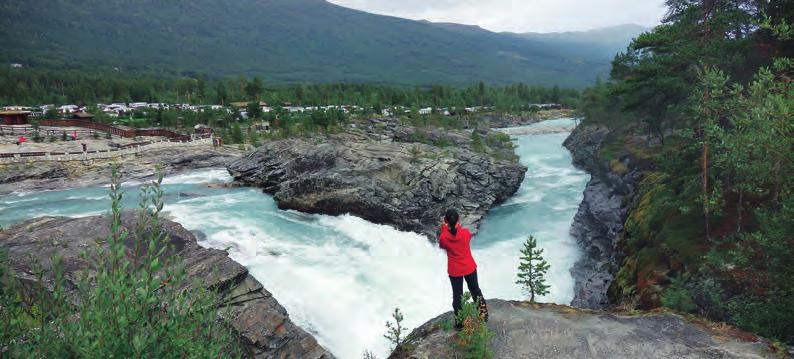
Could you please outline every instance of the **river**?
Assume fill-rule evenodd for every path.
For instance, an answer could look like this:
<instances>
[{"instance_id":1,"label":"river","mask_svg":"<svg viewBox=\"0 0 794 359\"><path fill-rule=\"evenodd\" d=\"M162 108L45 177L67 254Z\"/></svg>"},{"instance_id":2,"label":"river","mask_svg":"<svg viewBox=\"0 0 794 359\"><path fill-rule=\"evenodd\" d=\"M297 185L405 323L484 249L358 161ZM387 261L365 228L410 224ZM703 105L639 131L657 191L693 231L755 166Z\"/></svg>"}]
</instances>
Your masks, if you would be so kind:
<instances>
[{"instance_id":1,"label":"river","mask_svg":"<svg viewBox=\"0 0 794 359\"><path fill-rule=\"evenodd\" d=\"M191 230L203 233L200 245L228 250L232 258L247 267L287 310L296 323L314 334L322 344L340 358L360 358L366 348L385 358L389 344L382 338L384 324L396 306L405 314L405 326L413 328L451 308L451 291L446 271L445 254L422 236L371 223L352 216L333 217L278 210L272 197L252 188L210 189L206 184L232 181L224 168L179 174L165 179L166 215ZM489 213L473 243L474 255L479 267L480 283L486 298L521 299L526 298L515 283L519 252L523 241L530 233L536 236L551 267L548 276L551 292L539 301L567 304L573 299L573 280L570 269L581 253L569 230L589 175L574 168L568 151L561 145L568 133L514 136L520 161L529 169L520 189L512 198ZM90 187L49 192L17 193L0 198L0 224L5 226L27 219L46 215L85 216L108 212L107 187ZM132 208L137 200L136 183L126 183L125 207ZM571 124L572 120L552 120L531 126L558 126Z\"/></svg>"}]
</instances>

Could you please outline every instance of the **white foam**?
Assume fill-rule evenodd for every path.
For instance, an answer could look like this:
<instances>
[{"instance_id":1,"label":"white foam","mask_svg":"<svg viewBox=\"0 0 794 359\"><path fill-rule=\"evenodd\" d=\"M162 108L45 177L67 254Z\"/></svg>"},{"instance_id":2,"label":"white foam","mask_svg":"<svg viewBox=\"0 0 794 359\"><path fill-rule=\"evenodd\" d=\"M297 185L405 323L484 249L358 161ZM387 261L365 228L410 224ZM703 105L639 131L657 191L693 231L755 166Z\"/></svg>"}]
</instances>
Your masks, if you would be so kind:
<instances>
[{"instance_id":1,"label":"white foam","mask_svg":"<svg viewBox=\"0 0 794 359\"><path fill-rule=\"evenodd\" d=\"M109 200L109 196L105 195L101 196L69 196L65 199L68 200L77 200L90 201Z\"/></svg>"},{"instance_id":2,"label":"white foam","mask_svg":"<svg viewBox=\"0 0 794 359\"><path fill-rule=\"evenodd\" d=\"M165 177L163 180L163 184L190 184L213 183L222 183L231 182L232 178L225 169L216 168L197 171L193 171Z\"/></svg>"},{"instance_id":3,"label":"white foam","mask_svg":"<svg viewBox=\"0 0 794 359\"><path fill-rule=\"evenodd\" d=\"M29 197L31 198L27 198L15 200L8 200L8 199L3 201L4 204L12 204L10 205L16 204L35 201L39 198L35 197ZM22 197L23 196L27 194L19 194L18 197Z\"/></svg>"}]
</instances>

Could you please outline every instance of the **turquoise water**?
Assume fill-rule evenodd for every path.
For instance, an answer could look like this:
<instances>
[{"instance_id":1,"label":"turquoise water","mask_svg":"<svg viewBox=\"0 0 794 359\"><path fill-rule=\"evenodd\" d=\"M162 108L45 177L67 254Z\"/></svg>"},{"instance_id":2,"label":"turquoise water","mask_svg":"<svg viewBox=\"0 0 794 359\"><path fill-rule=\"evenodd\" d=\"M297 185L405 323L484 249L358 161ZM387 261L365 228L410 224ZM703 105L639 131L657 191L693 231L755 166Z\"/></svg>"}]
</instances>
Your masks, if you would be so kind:
<instances>
[{"instance_id":1,"label":"turquoise water","mask_svg":"<svg viewBox=\"0 0 794 359\"><path fill-rule=\"evenodd\" d=\"M316 335L320 342L340 358L359 358L366 348L384 358L389 346L382 337L385 322L395 307L399 306L406 316L405 325L412 328L450 309L451 292L446 274L445 254L420 235L398 231L390 227L373 224L353 216L333 217L278 210L272 197L252 188L210 189L206 184L231 181L224 169L211 169L177 175L165 179L166 215L188 228L207 235L200 243L205 246L228 250L232 258L246 266L257 279L274 294L296 323ZM551 293L540 300L566 304L573 299L573 280L569 271L580 251L568 232L588 176L572 167L570 155L561 145L567 133L516 137L518 153L529 170L521 188L513 198L490 212L473 243L482 288L486 296L507 299L523 299L523 295L514 282L520 246L526 235L535 234L551 266L549 277ZM0 198L0 224L5 226L27 219L47 215L84 216L107 212L109 204L106 186L34 193L19 193ZM126 183L126 207L136 206L137 198L136 183ZM557 120L534 125L549 126L571 120Z\"/></svg>"}]
</instances>

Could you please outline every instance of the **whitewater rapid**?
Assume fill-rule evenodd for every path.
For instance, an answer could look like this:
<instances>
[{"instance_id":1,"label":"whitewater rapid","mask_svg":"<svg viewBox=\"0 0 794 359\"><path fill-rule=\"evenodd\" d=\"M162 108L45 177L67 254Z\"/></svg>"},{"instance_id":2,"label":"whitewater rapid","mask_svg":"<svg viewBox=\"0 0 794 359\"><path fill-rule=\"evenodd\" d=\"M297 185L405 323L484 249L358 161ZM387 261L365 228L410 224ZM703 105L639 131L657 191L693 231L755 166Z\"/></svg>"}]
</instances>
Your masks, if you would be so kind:
<instances>
[{"instance_id":1,"label":"whitewater rapid","mask_svg":"<svg viewBox=\"0 0 794 359\"><path fill-rule=\"evenodd\" d=\"M335 217L278 210L273 198L253 188L209 189L206 184L232 181L224 169L215 169L186 173L166 178L163 185L167 193L165 215L191 230L202 233L200 245L227 250L231 257L248 268L288 311L293 321L315 335L322 344L340 358L360 358L365 350L371 350L386 358L389 344L383 338L384 324L396 306L405 314L405 327L413 328L450 309L451 295L444 252L422 236L371 223L350 215ZM481 286L487 298L524 299L524 295L514 282L520 247L526 235L535 234L551 266L548 279L552 291L540 301L568 304L573 298L573 279L569 271L580 255L578 246L568 232L588 176L571 165L570 155L561 145L567 133L516 136L517 152L529 171L516 196L489 212L473 244ZM36 193L22 193L0 198L0 226L45 215L84 216L108 212L107 187L87 188ZM141 183L128 182L125 205L132 208L137 198L135 187ZM534 126L558 126L571 120L557 120Z\"/></svg>"}]
</instances>

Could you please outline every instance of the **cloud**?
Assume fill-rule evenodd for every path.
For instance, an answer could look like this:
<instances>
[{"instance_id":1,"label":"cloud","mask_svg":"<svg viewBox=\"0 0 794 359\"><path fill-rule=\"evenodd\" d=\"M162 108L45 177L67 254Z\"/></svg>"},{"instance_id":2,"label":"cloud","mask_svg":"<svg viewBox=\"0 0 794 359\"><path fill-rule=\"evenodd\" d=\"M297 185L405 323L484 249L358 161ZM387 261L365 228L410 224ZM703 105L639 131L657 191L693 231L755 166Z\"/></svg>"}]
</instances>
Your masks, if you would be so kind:
<instances>
[{"instance_id":1,"label":"cloud","mask_svg":"<svg viewBox=\"0 0 794 359\"><path fill-rule=\"evenodd\" d=\"M328 0L336 4L370 12L419 20L424 19L436 22L451 22L477 25L493 31L536 32L545 32L583 30L630 23L651 26L658 24L665 12L664 0L434 0Z\"/></svg>"}]
</instances>

